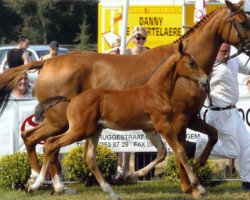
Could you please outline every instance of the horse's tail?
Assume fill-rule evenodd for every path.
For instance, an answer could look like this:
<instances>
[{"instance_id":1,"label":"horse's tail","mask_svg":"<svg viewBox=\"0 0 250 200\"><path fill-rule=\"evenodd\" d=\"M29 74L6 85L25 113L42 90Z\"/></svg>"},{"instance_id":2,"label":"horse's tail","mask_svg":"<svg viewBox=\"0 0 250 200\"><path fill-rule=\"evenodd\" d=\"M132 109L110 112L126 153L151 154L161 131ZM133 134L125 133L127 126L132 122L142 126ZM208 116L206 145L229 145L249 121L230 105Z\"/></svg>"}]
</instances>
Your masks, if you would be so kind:
<instances>
[{"instance_id":1,"label":"horse's tail","mask_svg":"<svg viewBox=\"0 0 250 200\"><path fill-rule=\"evenodd\" d=\"M7 100L11 92L15 85L20 79L23 75L23 74L29 70L42 68L45 62L45 60L41 60L43 61L34 61L25 65L20 66L13 68L11 68L0 74L0 115L3 111L7 104Z\"/></svg>"},{"instance_id":2,"label":"horse's tail","mask_svg":"<svg viewBox=\"0 0 250 200\"><path fill-rule=\"evenodd\" d=\"M55 97L51 97L38 104L35 109L35 120L39 121L42 120L43 117L46 110L51 107L55 105L60 102L65 101L69 102L70 100L70 99L64 96L53 96Z\"/></svg>"}]
</instances>

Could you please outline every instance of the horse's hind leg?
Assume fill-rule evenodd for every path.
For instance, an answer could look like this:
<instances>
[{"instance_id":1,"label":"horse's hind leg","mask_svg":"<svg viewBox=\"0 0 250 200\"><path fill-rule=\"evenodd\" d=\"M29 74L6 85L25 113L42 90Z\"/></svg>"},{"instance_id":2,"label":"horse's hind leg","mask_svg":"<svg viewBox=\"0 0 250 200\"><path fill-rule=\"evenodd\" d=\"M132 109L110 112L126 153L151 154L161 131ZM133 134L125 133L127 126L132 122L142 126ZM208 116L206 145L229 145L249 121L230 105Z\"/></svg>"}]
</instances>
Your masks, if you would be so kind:
<instances>
[{"instance_id":1,"label":"horse's hind leg","mask_svg":"<svg viewBox=\"0 0 250 200\"><path fill-rule=\"evenodd\" d=\"M64 146L68 145L81 140L82 139L86 137L86 135L82 134L82 130L73 130L69 129L68 131L63 134L56 136L49 137L46 142L44 146L44 149L45 153L44 158L43 165L39 174L37 178L34 183L30 185L27 189L29 193L30 193L37 189L44 183L49 166L50 168L50 163L55 159L60 148ZM56 192L61 192L64 188L61 187L61 185L57 185L57 187L54 186L55 193Z\"/></svg>"},{"instance_id":2,"label":"horse's hind leg","mask_svg":"<svg viewBox=\"0 0 250 200\"><path fill-rule=\"evenodd\" d=\"M31 173L30 177L35 179L38 175L40 170L40 168L36 152L35 147L36 149L36 144L40 141L39 139L37 143L37 137L33 137L34 133L35 133L41 129L43 129L45 124L44 122L39 125L33 128L22 132L21 135L23 140L26 147L27 152L29 157L29 161L31 166Z\"/></svg>"},{"instance_id":3,"label":"horse's hind leg","mask_svg":"<svg viewBox=\"0 0 250 200\"><path fill-rule=\"evenodd\" d=\"M69 192L68 188L66 191L66 188L62 182L62 176L61 171L62 173L61 166L61 165L58 158L59 158L59 153L60 149L56 151L52 157L49 167L49 173L51 177L55 193L56 192ZM73 191L74 190L70 191L73 192Z\"/></svg>"},{"instance_id":4,"label":"horse's hind leg","mask_svg":"<svg viewBox=\"0 0 250 200\"><path fill-rule=\"evenodd\" d=\"M32 129L25 131L22 132L22 137L26 147L30 162L31 168L31 180L28 181L28 184L31 184L38 175L40 170L40 168L36 152L36 145L41 141L51 136L61 134L64 128L61 127L51 123L45 118L43 122L38 126ZM59 176L60 172L59 172L57 167L52 164L53 170L53 174L51 174L52 180L54 176ZM57 186L58 184L62 188L64 187L62 182L59 184L58 182Z\"/></svg>"},{"instance_id":5,"label":"horse's hind leg","mask_svg":"<svg viewBox=\"0 0 250 200\"><path fill-rule=\"evenodd\" d=\"M191 128L193 130L201 132L207 135L208 137L208 141L206 146L201 155L197 158L195 163L194 166L194 170L195 170L200 167L205 165L210 154L213 148L213 147L217 142L218 138L218 134L216 129L210 125L208 124L199 117L198 116L194 116L192 119L191 121L190 119L189 128Z\"/></svg>"},{"instance_id":6,"label":"horse's hind leg","mask_svg":"<svg viewBox=\"0 0 250 200\"><path fill-rule=\"evenodd\" d=\"M157 156L153 161L143 168L139 170L132 173L131 176L134 177L141 177L145 176L149 173L151 169L153 169L156 165L164 160L167 154L166 148L165 147L161 139L161 135L159 134L154 130L155 131L144 131L147 136L150 140L152 144L156 147L157 151ZM127 174L126 178L128 176Z\"/></svg>"},{"instance_id":7,"label":"horse's hind leg","mask_svg":"<svg viewBox=\"0 0 250 200\"><path fill-rule=\"evenodd\" d=\"M98 166L97 167L96 158L96 151L99 138L101 132L97 132L99 133L95 133L95 135L89 139L86 152L85 154L86 158L86 162L88 166L96 178L98 182L102 188L104 192L108 193L112 199L113 200L118 200L120 199L117 194L113 191L111 187L107 182L101 173Z\"/></svg>"}]
</instances>

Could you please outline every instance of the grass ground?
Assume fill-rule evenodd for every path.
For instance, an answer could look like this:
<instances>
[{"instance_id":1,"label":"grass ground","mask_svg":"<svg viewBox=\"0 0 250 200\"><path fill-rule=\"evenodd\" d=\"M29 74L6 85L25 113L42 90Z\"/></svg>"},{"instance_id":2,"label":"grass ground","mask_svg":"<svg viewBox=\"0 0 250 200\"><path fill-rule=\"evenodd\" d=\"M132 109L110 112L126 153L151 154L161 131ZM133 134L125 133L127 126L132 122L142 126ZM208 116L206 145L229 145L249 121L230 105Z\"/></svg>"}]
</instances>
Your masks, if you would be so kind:
<instances>
[{"instance_id":1,"label":"grass ground","mask_svg":"<svg viewBox=\"0 0 250 200\"><path fill-rule=\"evenodd\" d=\"M118 193L122 200L189 200L193 199L191 195L183 194L178 183L173 183L165 181L163 177L161 180L148 181L136 182L128 184L118 185L113 185L113 189ZM27 195L25 191L13 190L7 190L0 187L0 199L3 200L110 200L109 196L105 194L99 186L86 187L82 184L69 185L69 187L77 190L77 194L72 195L64 194L57 194L51 195L52 188L48 187L45 187L31 195ZM247 192L240 189L240 181L232 181L230 182L222 183L215 186L205 186L207 192L207 196L203 199L212 200L250 200L250 192Z\"/></svg>"}]
</instances>

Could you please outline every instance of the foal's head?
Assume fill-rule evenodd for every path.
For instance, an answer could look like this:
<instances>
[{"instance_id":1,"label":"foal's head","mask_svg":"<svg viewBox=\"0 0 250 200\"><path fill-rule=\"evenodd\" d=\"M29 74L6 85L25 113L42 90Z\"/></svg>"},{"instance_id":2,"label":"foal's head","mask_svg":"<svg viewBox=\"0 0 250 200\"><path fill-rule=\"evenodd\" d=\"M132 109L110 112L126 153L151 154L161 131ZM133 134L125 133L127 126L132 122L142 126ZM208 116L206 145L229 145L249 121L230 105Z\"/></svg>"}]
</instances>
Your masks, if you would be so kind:
<instances>
[{"instance_id":1,"label":"foal's head","mask_svg":"<svg viewBox=\"0 0 250 200\"><path fill-rule=\"evenodd\" d=\"M184 52L182 41L180 41L179 44L179 48L180 58L176 63L176 74L177 74L186 78L191 79L198 81L199 84L204 85L205 85L207 80L207 76L205 72L204 72L202 68L200 68L194 58L189 54L185 53L185 50Z\"/></svg>"}]
</instances>

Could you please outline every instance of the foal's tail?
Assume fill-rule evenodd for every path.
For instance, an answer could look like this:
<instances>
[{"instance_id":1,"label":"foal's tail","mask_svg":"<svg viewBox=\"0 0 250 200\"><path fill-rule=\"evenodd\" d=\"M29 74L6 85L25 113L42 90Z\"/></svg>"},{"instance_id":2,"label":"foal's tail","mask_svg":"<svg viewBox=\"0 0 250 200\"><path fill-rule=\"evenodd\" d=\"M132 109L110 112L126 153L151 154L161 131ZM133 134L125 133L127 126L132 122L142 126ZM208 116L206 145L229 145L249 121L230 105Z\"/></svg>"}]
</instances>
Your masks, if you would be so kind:
<instances>
[{"instance_id":1,"label":"foal's tail","mask_svg":"<svg viewBox=\"0 0 250 200\"><path fill-rule=\"evenodd\" d=\"M35 120L39 121L42 120L43 117L46 110L51 107L55 105L60 102L65 101L70 102L70 99L64 96L53 96L55 97L51 97L40 103L36 106L35 111Z\"/></svg>"},{"instance_id":2,"label":"foal's tail","mask_svg":"<svg viewBox=\"0 0 250 200\"><path fill-rule=\"evenodd\" d=\"M29 70L42 68L46 60L41 60L43 61L34 61L25 65L19 66L20 67L11 68L0 74L0 115L4 110L4 109L7 104L7 100L11 92L15 85L20 79L23 75L23 74Z\"/></svg>"}]
</instances>

